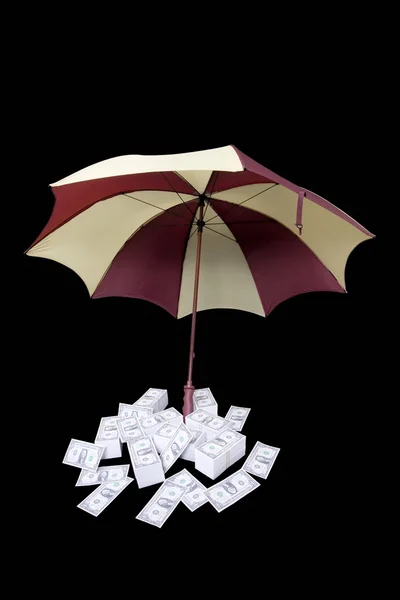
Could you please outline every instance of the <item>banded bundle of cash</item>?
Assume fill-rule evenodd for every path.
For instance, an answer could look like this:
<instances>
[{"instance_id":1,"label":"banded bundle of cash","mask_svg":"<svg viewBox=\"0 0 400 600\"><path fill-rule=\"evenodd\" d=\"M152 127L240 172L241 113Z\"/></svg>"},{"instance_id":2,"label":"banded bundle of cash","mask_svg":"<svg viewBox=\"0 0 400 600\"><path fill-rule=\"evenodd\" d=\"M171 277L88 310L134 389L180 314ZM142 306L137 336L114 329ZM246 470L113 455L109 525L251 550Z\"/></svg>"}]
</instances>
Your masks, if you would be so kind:
<instances>
[{"instance_id":1,"label":"banded bundle of cash","mask_svg":"<svg viewBox=\"0 0 400 600\"><path fill-rule=\"evenodd\" d=\"M212 479L216 478L228 468L245 455L246 451L246 437L233 429L226 428L211 440L206 442L195 449L195 468Z\"/></svg>"},{"instance_id":2,"label":"banded bundle of cash","mask_svg":"<svg viewBox=\"0 0 400 600\"><path fill-rule=\"evenodd\" d=\"M159 412L163 410L167 407L168 403L168 395L167 390L164 390L155 388L151 388L135 402L134 401L133 406L141 408L151 408L153 413Z\"/></svg>"},{"instance_id":3,"label":"banded bundle of cash","mask_svg":"<svg viewBox=\"0 0 400 600\"><path fill-rule=\"evenodd\" d=\"M205 432L198 430L197 431L191 430L192 438L186 448L182 453L180 458L194 462L195 462L195 449L206 441L206 436Z\"/></svg>"},{"instance_id":4,"label":"banded bundle of cash","mask_svg":"<svg viewBox=\"0 0 400 600\"><path fill-rule=\"evenodd\" d=\"M118 416L114 416L112 417L103 417L100 422L99 428L96 435L95 444L102 446L104 446L105 450L102 458L105 459L118 458L122 456L122 449L117 426Z\"/></svg>"},{"instance_id":5,"label":"banded bundle of cash","mask_svg":"<svg viewBox=\"0 0 400 600\"><path fill-rule=\"evenodd\" d=\"M146 435L151 435L160 428L160 425L167 422L174 425L178 425L183 422L183 415L176 410L176 409L172 407L163 411L156 413L140 419L140 426L145 436Z\"/></svg>"},{"instance_id":6,"label":"banded bundle of cash","mask_svg":"<svg viewBox=\"0 0 400 600\"><path fill-rule=\"evenodd\" d=\"M164 481L165 479L163 466L160 459L151 436L145 436L134 440L129 440L127 445L138 486L140 488L146 487Z\"/></svg>"},{"instance_id":7,"label":"banded bundle of cash","mask_svg":"<svg viewBox=\"0 0 400 600\"><path fill-rule=\"evenodd\" d=\"M165 472L172 466L181 455L189 443L192 437L191 433L184 423L181 423L177 428L173 435L172 435L160 456L161 461Z\"/></svg>"},{"instance_id":8,"label":"banded bundle of cash","mask_svg":"<svg viewBox=\"0 0 400 600\"><path fill-rule=\"evenodd\" d=\"M257 441L255 445L242 468L248 472L264 479L268 477L270 471L279 453L280 449L275 447L264 444Z\"/></svg>"},{"instance_id":9,"label":"banded bundle of cash","mask_svg":"<svg viewBox=\"0 0 400 600\"><path fill-rule=\"evenodd\" d=\"M195 431L204 431L207 441L212 439L220 431L225 428L230 426L230 422L223 418L209 413L201 409L199 409L186 416L186 424L189 429Z\"/></svg>"},{"instance_id":10,"label":"banded bundle of cash","mask_svg":"<svg viewBox=\"0 0 400 600\"><path fill-rule=\"evenodd\" d=\"M71 439L70 443L67 450L62 463L92 472L96 472L105 450L104 446L97 445L87 442L75 439Z\"/></svg>"},{"instance_id":11,"label":"banded bundle of cash","mask_svg":"<svg viewBox=\"0 0 400 600\"><path fill-rule=\"evenodd\" d=\"M120 418L127 418L133 416L139 419L143 418L152 414L154 409L141 407L123 403L119 403L119 407L118 416Z\"/></svg>"},{"instance_id":12,"label":"banded bundle of cash","mask_svg":"<svg viewBox=\"0 0 400 600\"><path fill-rule=\"evenodd\" d=\"M231 506L246 495L253 491L261 485L258 482L242 469L206 490L205 494L208 500L217 511L220 512Z\"/></svg>"},{"instance_id":13,"label":"banded bundle of cash","mask_svg":"<svg viewBox=\"0 0 400 600\"><path fill-rule=\"evenodd\" d=\"M251 409L245 407L231 406L224 418L230 422L230 427L237 431L241 431L248 416Z\"/></svg>"},{"instance_id":14,"label":"banded bundle of cash","mask_svg":"<svg viewBox=\"0 0 400 600\"><path fill-rule=\"evenodd\" d=\"M193 405L194 411L199 409L203 409L211 414L218 415L218 406L216 401L210 389L211 388L196 389L193 394Z\"/></svg>"}]
</instances>

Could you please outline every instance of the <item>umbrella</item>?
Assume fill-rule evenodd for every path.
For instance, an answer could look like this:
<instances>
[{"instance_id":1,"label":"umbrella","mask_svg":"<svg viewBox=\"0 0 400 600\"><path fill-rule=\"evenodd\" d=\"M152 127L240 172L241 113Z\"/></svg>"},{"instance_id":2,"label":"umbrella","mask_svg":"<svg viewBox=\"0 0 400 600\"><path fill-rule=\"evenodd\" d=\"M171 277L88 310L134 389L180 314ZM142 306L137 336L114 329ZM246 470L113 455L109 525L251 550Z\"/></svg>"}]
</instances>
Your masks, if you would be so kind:
<instances>
[{"instance_id":1,"label":"umbrella","mask_svg":"<svg viewBox=\"0 0 400 600\"><path fill-rule=\"evenodd\" d=\"M244 154L232 145L198 152L156 156L129 155L112 158L89 166L51 185L55 200L53 212L47 224L26 254L58 261L76 272L84 282L92 299L116 296L144 299L162 307L177 319L192 314L188 375L184 393L183 414L192 412L194 387L192 379L196 318L197 311L221 308L237 309L266 316L282 301L302 293L316 291L345 292L345 266L350 253L360 243L375 236L349 216L323 198L282 178Z\"/></svg>"}]
</instances>

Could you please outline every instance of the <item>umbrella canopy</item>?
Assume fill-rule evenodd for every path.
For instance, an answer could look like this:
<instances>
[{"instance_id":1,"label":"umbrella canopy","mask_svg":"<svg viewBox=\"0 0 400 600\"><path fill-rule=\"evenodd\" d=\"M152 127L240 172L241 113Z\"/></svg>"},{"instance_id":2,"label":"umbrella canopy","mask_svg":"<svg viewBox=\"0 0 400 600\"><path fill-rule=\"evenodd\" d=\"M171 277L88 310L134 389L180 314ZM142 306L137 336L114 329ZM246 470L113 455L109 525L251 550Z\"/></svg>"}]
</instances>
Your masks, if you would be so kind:
<instances>
[{"instance_id":1,"label":"umbrella canopy","mask_svg":"<svg viewBox=\"0 0 400 600\"><path fill-rule=\"evenodd\" d=\"M374 236L349 216L323 198L282 178L245 155L232 145L220 148L184 154L156 156L129 155L106 160L83 169L51 185L55 198L54 210L46 226L27 252L28 255L55 260L74 270L83 280L92 298L119 296L145 299L159 305L178 319L193 312L193 320L188 383L186 387L192 393L191 369L196 311L218 308L238 309L266 316L283 300L302 293L314 291L345 292L345 266L350 253L360 243Z\"/></svg>"}]
</instances>

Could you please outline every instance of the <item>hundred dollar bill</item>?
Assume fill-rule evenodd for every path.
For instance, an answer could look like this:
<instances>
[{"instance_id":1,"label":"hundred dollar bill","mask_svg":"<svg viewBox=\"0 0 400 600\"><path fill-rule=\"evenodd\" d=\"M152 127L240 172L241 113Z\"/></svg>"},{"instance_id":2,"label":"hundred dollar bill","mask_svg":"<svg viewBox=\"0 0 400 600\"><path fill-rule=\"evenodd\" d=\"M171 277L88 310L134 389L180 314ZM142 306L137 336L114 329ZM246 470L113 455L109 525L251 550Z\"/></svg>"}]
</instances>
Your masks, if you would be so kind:
<instances>
[{"instance_id":1,"label":"hundred dollar bill","mask_svg":"<svg viewBox=\"0 0 400 600\"><path fill-rule=\"evenodd\" d=\"M132 416L128 418L121 418L117 420L117 424L119 435L121 442L126 442L132 439L138 438L144 435L143 431L138 420L135 416Z\"/></svg>"},{"instance_id":2,"label":"hundred dollar bill","mask_svg":"<svg viewBox=\"0 0 400 600\"><path fill-rule=\"evenodd\" d=\"M117 422L118 416L114 416L112 417L103 417L100 422L99 428L96 437L96 441L101 440L107 440L118 439L118 435Z\"/></svg>"},{"instance_id":3,"label":"hundred dollar bill","mask_svg":"<svg viewBox=\"0 0 400 600\"><path fill-rule=\"evenodd\" d=\"M186 488L186 492L183 496L181 500L192 512L209 501L205 494L206 489L204 485L200 482L184 468L182 471L170 477L167 481L171 481Z\"/></svg>"},{"instance_id":4,"label":"hundred dollar bill","mask_svg":"<svg viewBox=\"0 0 400 600\"><path fill-rule=\"evenodd\" d=\"M100 468L94 473L84 469L83 468L75 485L76 486L83 486L98 485L106 482L124 480L127 476L130 465L116 465L114 466L109 466Z\"/></svg>"},{"instance_id":5,"label":"hundred dollar bill","mask_svg":"<svg viewBox=\"0 0 400 600\"><path fill-rule=\"evenodd\" d=\"M96 471L105 450L103 446L96 445L91 443L75 439L71 439L69 446L62 462L65 464L94 472Z\"/></svg>"},{"instance_id":6,"label":"hundred dollar bill","mask_svg":"<svg viewBox=\"0 0 400 600\"><path fill-rule=\"evenodd\" d=\"M170 481L166 480L149 502L135 518L160 528L166 521L175 509L186 492L186 488Z\"/></svg>"},{"instance_id":7,"label":"hundred dollar bill","mask_svg":"<svg viewBox=\"0 0 400 600\"><path fill-rule=\"evenodd\" d=\"M152 408L139 407L123 403L119 403L119 407L118 416L121 418L127 418L133 416L137 417L139 419L143 418L152 414L153 410Z\"/></svg>"},{"instance_id":8,"label":"hundred dollar bill","mask_svg":"<svg viewBox=\"0 0 400 600\"><path fill-rule=\"evenodd\" d=\"M255 445L242 468L249 473L253 474L264 479L268 477L270 471L279 453L280 449L275 447L270 446L257 441Z\"/></svg>"},{"instance_id":9,"label":"hundred dollar bill","mask_svg":"<svg viewBox=\"0 0 400 600\"><path fill-rule=\"evenodd\" d=\"M231 422L230 427L237 431L241 431L248 416L251 409L245 407L231 406L225 418L227 420Z\"/></svg>"},{"instance_id":10,"label":"hundred dollar bill","mask_svg":"<svg viewBox=\"0 0 400 600\"><path fill-rule=\"evenodd\" d=\"M123 480L104 483L80 503L76 506L92 515L97 517L133 480L133 479L129 477Z\"/></svg>"},{"instance_id":11,"label":"hundred dollar bill","mask_svg":"<svg viewBox=\"0 0 400 600\"><path fill-rule=\"evenodd\" d=\"M209 501L218 512L221 512L260 486L260 483L258 482L242 469L241 469L224 480L211 487L206 490L205 494Z\"/></svg>"},{"instance_id":12,"label":"hundred dollar bill","mask_svg":"<svg viewBox=\"0 0 400 600\"><path fill-rule=\"evenodd\" d=\"M183 452L190 442L192 438L192 434L185 424L181 423L178 427L176 431L161 454L160 458L165 472L171 467Z\"/></svg>"}]
</instances>

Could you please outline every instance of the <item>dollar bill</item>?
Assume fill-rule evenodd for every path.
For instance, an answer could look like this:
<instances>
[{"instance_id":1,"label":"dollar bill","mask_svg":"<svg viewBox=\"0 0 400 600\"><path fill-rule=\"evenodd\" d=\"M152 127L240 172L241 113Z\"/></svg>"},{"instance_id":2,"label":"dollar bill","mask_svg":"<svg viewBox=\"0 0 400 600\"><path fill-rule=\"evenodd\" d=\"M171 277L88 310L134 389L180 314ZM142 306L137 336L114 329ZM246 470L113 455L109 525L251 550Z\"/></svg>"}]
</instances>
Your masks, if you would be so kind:
<instances>
[{"instance_id":1,"label":"dollar bill","mask_svg":"<svg viewBox=\"0 0 400 600\"><path fill-rule=\"evenodd\" d=\"M206 427L215 432L217 432L222 429L226 427L230 427L231 423L225 419L221 417L211 414L201 409L199 409L187 416L187 422L189 423L194 422L192 423L198 424L202 427Z\"/></svg>"},{"instance_id":2,"label":"dollar bill","mask_svg":"<svg viewBox=\"0 0 400 600\"><path fill-rule=\"evenodd\" d=\"M140 419L152 414L153 410L152 408L136 407L133 405L123 403L119 403L119 407L118 416L121 418L127 418L133 416Z\"/></svg>"},{"instance_id":3,"label":"dollar bill","mask_svg":"<svg viewBox=\"0 0 400 600\"><path fill-rule=\"evenodd\" d=\"M184 468L182 471L170 477L167 481L171 481L186 488L186 492L183 496L181 500L192 512L209 501L205 493L206 489L204 485L200 482Z\"/></svg>"},{"instance_id":4,"label":"dollar bill","mask_svg":"<svg viewBox=\"0 0 400 600\"><path fill-rule=\"evenodd\" d=\"M128 445L128 450L131 458L132 464L135 469L153 464L160 461L160 459L151 436L143 437L137 440L129 440Z\"/></svg>"},{"instance_id":5,"label":"dollar bill","mask_svg":"<svg viewBox=\"0 0 400 600\"><path fill-rule=\"evenodd\" d=\"M75 439L71 439L69 446L62 462L65 464L94 472L97 470L99 464L105 449L103 446L99 446L91 443Z\"/></svg>"},{"instance_id":6,"label":"dollar bill","mask_svg":"<svg viewBox=\"0 0 400 600\"><path fill-rule=\"evenodd\" d=\"M164 423L156 430L155 434L166 438L171 438L178 428L178 426L173 425L167 422L168 423Z\"/></svg>"},{"instance_id":7,"label":"dollar bill","mask_svg":"<svg viewBox=\"0 0 400 600\"><path fill-rule=\"evenodd\" d=\"M117 421L117 425L119 436L121 442L127 442L132 439L138 438L143 436L144 434L139 421L135 416L132 416L128 418L119 418Z\"/></svg>"},{"instance_id":8,"label":"dollar bill","mask_svg":"<svg viewBox=\"0 0 400 600\"><path fill-rule=\"evenodd\" d=\"M257 441L255 445L242 468L249 473L253 474L264 479L268 477L270 471L279 453L280 449L275 447L264 444L261 442Z\"/></svg>"},{"instance_id":9,"label":"dollar bill","mask_svg":"<svg viewBox=\"0 0 400 600\"><path fill-rule=\"evenodd\" d=\"M232 447L239 439L244 438L244 436L230 428L226 428L209 441L199 446L197 450L210 457L215 458L225 452L229 452Z\"/></svg>"},{"instance_id":10,"label":"dollar bill","mask_svg":"<svg viewBox=\"0 0 400 600\"><path fill-rule=\"evenodd\" d=\"M231 423L230 427L237 431L241 431L248 416L251 409L245 407L231 406L225 418L227 420Z\"/></svg>"},{"instance_id":11,"label":"dollar bill","mask_svg":"<svg viewBox=\"0 0 400 600\"><path fill-rule=\"evenodd\" d=\"M133 480L132 478L128 477L123 480L104 483L80 503L77 507L96 517L104 511L104 510Z\"/></svg>"},{"instance_id":12,"label":"dollar bill","mask_svg":"<svg viewBox=\"0 0 400 600\"><path fill-rule=\"evenodd\" d=\"M144 418L140 419L140 426L142 430L144 435L149 435L153 432L155 427L159 427L159 426L167 421L161 413L157 413L152 415L151 415Z\"/></svg>"},{"instance_id":13,"label":"dollar bill","mask_svg":"<svg viewBox=\"0 0 400 600\"><path fill-rule=\"evenodd\" d=\"M76 486L83 486L98 485L106 482L124 480L127 476L130 465L116 465L114 466L109 466L100 468L94 473L84 469L83 468L75 485Z\"/></svg>"},{"instance_id":14,"label":"dollar bill","mask_svg":"<svg viewBox=\"0 0 400 600\"><path fill-rule=\"evenodd\" d=\"M158 402L161 397L165 392L165 390L155 388L151 388L133 404L137 406L149 408L154 408L158 406Z\"/></svg>"},{"instance_id":15,"label":"dollar bill","mask_svg":"<svg viewBox=\"0 0 400 600\"><path fill-rule=\"evenodd\" d=\"M171 481L166 480L147 504L135 518L157 527L161 528L166 521L175 509L186 492L186 488Z\"/></svg>"},{"instance_id":16,"label":"dollar bill","mask_svg":"<svg viewBox=\"0 0 400 600\"><path fill-rule=\"evenodd\" d=\"M219 483L207 489L205 494L209 501L218 512L221 512L260 486L260 483L258 482L242 469L239 470Z\"/></svg>"},{"instance_id":17,"label":"dollar bill","mask_svg":"<svg viewBox=\"0 0 400 600\"><path fill-rule=\"evenodd\" d=\"M165 472L171 467L183 452L190 442L192 438L192 434L185 424L181 423L163 451L160 456L164 471Z\"/></svg>"},{"instance_id":18,"label":"dollar bill","mask_svg":"<svg viewBox=\"0 0 400 600\"><path fill-rule=\"evenodd\" d=\"M202 389L198 389L194 391L193 398L193 404L195 410L202 408L205 410L212 407L217 410L217 404L215 399L210 389L211 388L204 388Z\"/></svg>"},{"instance_id":19,"label":"dollar bill","mask_svg":"<svg viewBox=\"0 0 400 600\"><path fill-rule=\"evenodd\" d=\"M162 415L165 421L169 421L173 419L179 418L183 421L183 415L177 410L173 407L167 409L162 411L159 415Z\"/></svg>"},{"instance_id":20,"label":"dollar bill","mask_svg":"<svg viewBox=\"0 0 400 600\"><path fill-rule=\"evenodd\" d=\"M114 416L112 417L103 417L100 422L99 428L96 437L96 441L101 440L106 440L117 439L119 435L117 427L117 422L118 416Z\"/></svg>"}]
</instances>

